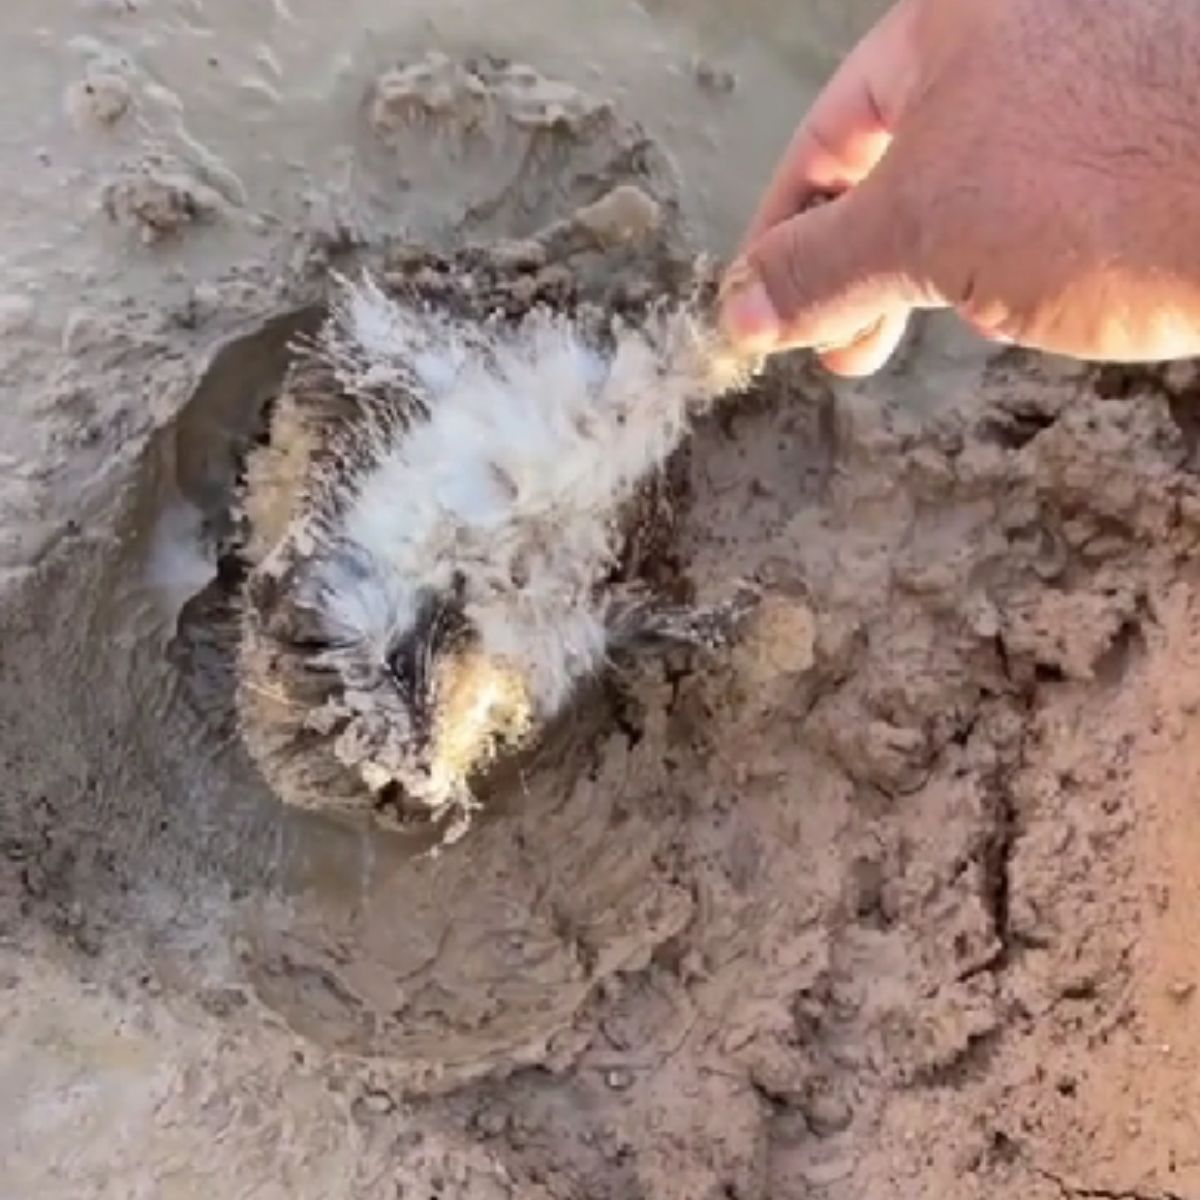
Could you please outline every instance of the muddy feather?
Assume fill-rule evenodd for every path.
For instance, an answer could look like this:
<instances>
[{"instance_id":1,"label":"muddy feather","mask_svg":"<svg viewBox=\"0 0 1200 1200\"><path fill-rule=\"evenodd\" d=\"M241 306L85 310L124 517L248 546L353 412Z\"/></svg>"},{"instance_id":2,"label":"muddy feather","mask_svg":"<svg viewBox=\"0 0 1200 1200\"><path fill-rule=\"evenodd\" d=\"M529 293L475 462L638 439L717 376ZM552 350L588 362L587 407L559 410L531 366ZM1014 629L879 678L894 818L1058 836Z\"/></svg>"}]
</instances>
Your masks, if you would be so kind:
<instances>
[{"instance_id":1,"label":"muddy feather","mask_svg":"<svg viewBox=\"0 0 1200 1200\"><path fill-rule=\"evenodd\" d=\"M323 328L298 354L273 413L269 438L249 462L243 504L249 565L241 613L238 703L242 737L281 798L306 807L372 811L385 825L433 818L456 837L476 806L473 783L499 759L527 747L613 655L645 644L720 645L752 607L745 590L709 610L675 605L651 583L655 532L670 523L669 471L695 417L751 374L752 366L719 352L706 317L711 290L696 276L677 287L593 302L571 294L568 275L528 271L531 258L498 251L466 251L451 260L415 260L397 275L338 280ZM607 228L593 207L585 211L587 229ZM561 223L546 241L569 245Z\"/></svg>"}]
</instances>

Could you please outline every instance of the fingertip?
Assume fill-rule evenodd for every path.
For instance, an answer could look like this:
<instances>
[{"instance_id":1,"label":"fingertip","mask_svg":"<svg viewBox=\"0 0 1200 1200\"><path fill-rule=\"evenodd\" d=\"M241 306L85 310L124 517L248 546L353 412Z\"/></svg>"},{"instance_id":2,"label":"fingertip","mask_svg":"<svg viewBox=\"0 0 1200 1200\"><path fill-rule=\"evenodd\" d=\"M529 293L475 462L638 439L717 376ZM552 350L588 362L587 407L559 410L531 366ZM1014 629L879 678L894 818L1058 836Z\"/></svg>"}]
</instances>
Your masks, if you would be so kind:
<instances>
[{"instance_id":1,"label":"fingertip","mask_svg":"<svg viewBox=\"0 0 1200 1200\"><path fill-rule=\"evenodd\" d=\"M766 354L779 347L781 324L778 312L764 283L752 265L747 260L739 260L726 275L721 291L720 324L725 335L734 346L749 353Z\"/></svg>"},{"instance_id":2,"label":"fingertip","mask_svg":"<svg viewBox=\"0 0 1200 1200\"><path fill-rule=\"evenodd\" d=\"M853 379L865 378L875 374L889 362L907 332L909 312L888 312L849 344L820 352L819 357L822 364L829 372L842 378Z\"/></svg>"}]
</instances>

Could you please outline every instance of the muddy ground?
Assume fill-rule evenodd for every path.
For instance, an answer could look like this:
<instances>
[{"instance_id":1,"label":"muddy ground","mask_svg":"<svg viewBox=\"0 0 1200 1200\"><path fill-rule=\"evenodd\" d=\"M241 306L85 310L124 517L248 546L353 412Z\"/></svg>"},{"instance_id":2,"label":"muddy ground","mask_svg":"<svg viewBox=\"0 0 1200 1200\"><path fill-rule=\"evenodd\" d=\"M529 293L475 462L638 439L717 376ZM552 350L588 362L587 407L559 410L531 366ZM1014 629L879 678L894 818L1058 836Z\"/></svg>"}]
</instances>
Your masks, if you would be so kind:
<instances>
[{"instance_id":1,"label":"muddy ground","mask_svg":"<svg viewBox=\"0 0 1200 1200\"><path fill-rule=\"evenodd\" d=\"M1098 371L983 349L938 321L920 328L895 368L866 386L835 387L802 361L788 361L695 433L679 563L701 591L755 576L772 598L748 641L716 664L680 658L646 670L571 732L460 845L430 862L385 834L349 831L280 807L247 765L224 706L227 682L196 598L210 581L240 446L333 268L369 260L399 234L439 244L528 232L623 181L655 193L697 249L724 254L772 156L815 85L877 5L726 6L693 1L412 5L304 0L9 0L0 16L3 294L0 309L0 1196L17 1200L213 1196L720 1200L910 1198L1200 1197L1200 871L1200 625L1194 556L1200 536L1200 384L1192 370Z\"/></svg>"}]
</instances>

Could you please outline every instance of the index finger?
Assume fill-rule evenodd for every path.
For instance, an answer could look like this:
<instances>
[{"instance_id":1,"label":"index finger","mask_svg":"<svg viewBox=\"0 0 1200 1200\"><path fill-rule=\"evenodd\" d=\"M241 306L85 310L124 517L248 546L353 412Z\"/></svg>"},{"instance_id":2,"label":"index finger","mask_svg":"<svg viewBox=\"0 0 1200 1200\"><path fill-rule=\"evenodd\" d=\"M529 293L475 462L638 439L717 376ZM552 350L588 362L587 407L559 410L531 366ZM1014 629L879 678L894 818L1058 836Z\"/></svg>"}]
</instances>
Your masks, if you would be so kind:
<instances>
[{"instance_id":1,"label":"index finger","mask_svg":"<svg viewBox=\"0 0 1200 1200\"><path fill-rule=\"evenodd\" d=\"M857 45L816 100L788 147L743 239L743 251L763 233L800 212L817 194L843 191L860 182L873 170L889 146L916 63L911 34L912 14L917 0L899 0Z\"/></svg>"}]
</instances>

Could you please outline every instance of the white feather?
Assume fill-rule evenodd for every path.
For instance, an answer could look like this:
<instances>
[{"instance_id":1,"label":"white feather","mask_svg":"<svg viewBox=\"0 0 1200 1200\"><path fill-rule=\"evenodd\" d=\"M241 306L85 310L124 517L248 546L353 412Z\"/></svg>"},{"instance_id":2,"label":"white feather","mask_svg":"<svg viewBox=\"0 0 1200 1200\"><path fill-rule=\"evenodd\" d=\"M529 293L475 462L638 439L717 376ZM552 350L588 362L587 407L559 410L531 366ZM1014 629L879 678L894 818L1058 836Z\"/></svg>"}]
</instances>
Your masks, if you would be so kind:
<instances>
[{"instance_id":1,"label":"white feather","mask_svg":"<svg viewBox=\"0 0 1200 1200\"><path fill-rule=\"evenodd\" d=\"M316 582L331 599L326 615L332 632L385 648L413 618L419 592L449 587L454 572L462 573L466 610L488 653L505 657L525 674L539 710L550 713L562 703L575 681L601 664L604 653L604 617L593 592L615 553L613 521L619 505L680 443L704 376L696 326L682 309L662 314L644 331L618 331L613 352L603 354L586 343L569 317L538 309L513 328L482 329L391 300L370 280L346 287L323 339L323 349L351 394L401 386L424 402L429 418L417 421L360 481L340 535L372 565L363 580L353 579L330 558Z\"/></svg>"}]
</instances>

